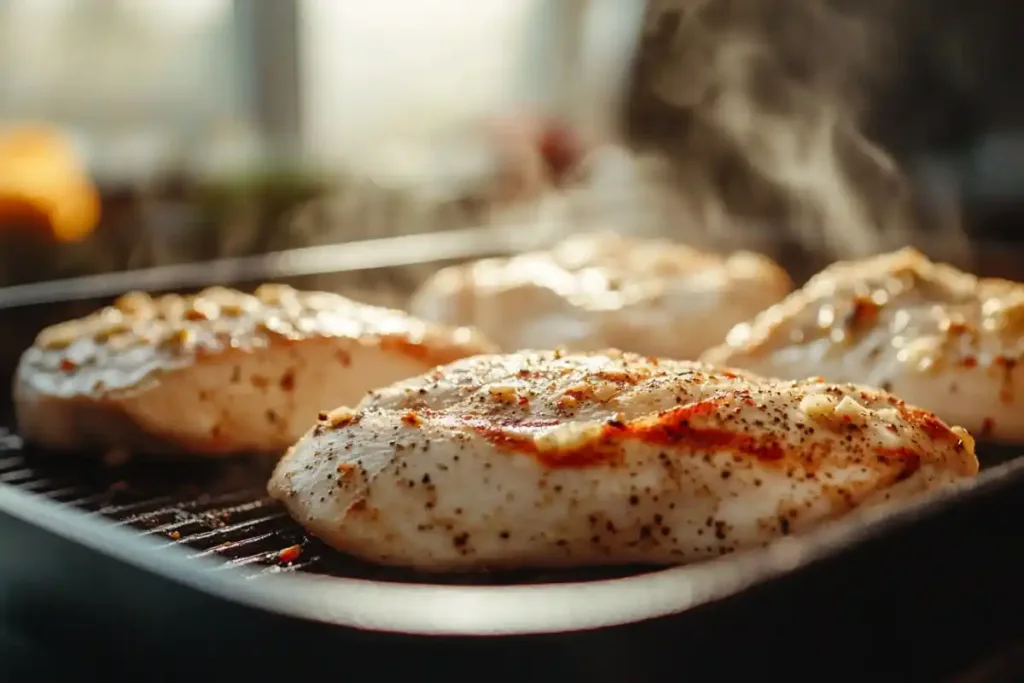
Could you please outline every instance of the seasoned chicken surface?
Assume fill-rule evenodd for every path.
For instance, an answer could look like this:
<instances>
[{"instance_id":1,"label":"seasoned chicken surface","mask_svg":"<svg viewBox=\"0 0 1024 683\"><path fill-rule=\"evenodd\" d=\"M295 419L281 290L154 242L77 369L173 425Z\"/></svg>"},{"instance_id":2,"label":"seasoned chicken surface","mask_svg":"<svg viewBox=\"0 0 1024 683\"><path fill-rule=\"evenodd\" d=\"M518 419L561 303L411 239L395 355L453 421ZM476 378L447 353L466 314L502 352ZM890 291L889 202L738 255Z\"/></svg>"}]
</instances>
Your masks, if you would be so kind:
<instances>
[{"instance_id":1,"label":"seasoned chicken surface","mask_svg":"<svg viewBox=\"0 0 1024 683\"><path fill-rule=\"evenodd\" d=\"M252 295L220 287L189 297L170 295L155 299L140 293L125 295L114 304L87 317L45 329L22 357L15 380L14 395L19 430L26 439L57 450L96 449L161 454L188 453L214 456L241 453L281 453L306 431L323 408L358 401L369 389L421 373L431 367L476 353L493 351L493 347L469 329L450 329L420 321L401 312L360 304L335 294L296 291L288 286L265 285Z\"/></svg>"},{"instance_id":2,"label":"seasoned chicken surface","mask_svg":"<svg viewBox=\"0 0 1024 683\"><path fill-rule=\"evenodd\" d=\"M934 263L910 248L861 261L839 263L827 268L784 301L731 331L725 344L706 353L704 361L746 369L768 376L791 379L816 374L837 382L853 381L883 388L985 439L1024 442L1024 367L1017 366L1024 349L1024 285L1003 280L981 279L944 264Z\"/></svg>"},{"instance_id":3,"label":"seasoned chicken surface","mask_svg":"<svg viewBox=\"0 0 1024 683\"><path fill-rule=\"evenodd\" d=\"M976 475L978 465L969 434L878 390L811 380L783 383L692 362L656 360L617 352L572 355L528 351L465 359L369 394L358 406L327 413L280 461L267 487L297 521L334 548L374 562L438 571L650 563L680 563L716 556L804 530L863 505L910 496Z\"/></svg>"},{"instance_id":4,"label":"seasoned chicken surface","mask_svg":"<svg viewBox=\"0 0 1024 683\"><path fill-rule=\"evenodd\" d=\"M507 259L489 259L441 270L415 294L411 307L414 314L446 324L475 326L507 351L564 346L577 351L615 347L649 355L693 359L710 346L720 343L731 327L782 299L793 287L788 275L766 256L740 251L726 258L663 240L640 240L603 232L570 237L550 251L526 254Z\"/></svg>"}]
</instances>

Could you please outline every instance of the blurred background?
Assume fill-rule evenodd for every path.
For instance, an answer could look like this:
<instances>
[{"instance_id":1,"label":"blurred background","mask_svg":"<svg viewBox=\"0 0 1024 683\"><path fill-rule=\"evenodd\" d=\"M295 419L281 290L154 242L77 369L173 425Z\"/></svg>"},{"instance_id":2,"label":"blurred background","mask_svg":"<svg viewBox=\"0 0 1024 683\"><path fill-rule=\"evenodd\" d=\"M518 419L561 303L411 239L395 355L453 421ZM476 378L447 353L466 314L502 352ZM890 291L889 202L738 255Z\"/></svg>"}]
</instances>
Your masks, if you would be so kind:
<instances>
[{"instance_id":1,"label":"blurred background","mask_svg":"<svg viewBox=\"0 0 1024 683\"><path fill-rule=\"evenodd\" d=\"M720 250L745 245L806 265L911 243L936 256L990 273L1010 274L1024 189L1024 64L1018 54L1024 6L1011 0L897 2L890 0L649 0L374 0L0 0L0 285L411 233L501 224L547 236L595 228L664 235Z\"/></svg>"},{"instance_id":2,"label":"blurred background","mask_svg":"<svg viewBox=\"0 0 1024 683\"><path fill-rule=\"evenodd\" d=\"M3 379L42 326L91 311L116 291L82 291L78 307L15 312L33 282L325 247L302 255L314 276L293 284L342 291L373 303L404 305L409 292L444 261L437 254L459 240L486 249L491 227L544 243L576 231L612 229L635 235L663 236L713 250L753 248L776 258L799 282L834 259L853 258L908 244L976 273L1024 279L1024 32L1024 2L1014 0L0 0L0 361ZM414 267L334 275L340 264L381 263L384 251ZM221 260L189 271L212 282L245 280ZM431 239L359 247L355 241L419 234ZM55 622L75 625L60 612L43 611L48 636ZM71 298L79 282L46 296ZM951 609L939 598L925 615Z\"/></svg>"}]
</instances>

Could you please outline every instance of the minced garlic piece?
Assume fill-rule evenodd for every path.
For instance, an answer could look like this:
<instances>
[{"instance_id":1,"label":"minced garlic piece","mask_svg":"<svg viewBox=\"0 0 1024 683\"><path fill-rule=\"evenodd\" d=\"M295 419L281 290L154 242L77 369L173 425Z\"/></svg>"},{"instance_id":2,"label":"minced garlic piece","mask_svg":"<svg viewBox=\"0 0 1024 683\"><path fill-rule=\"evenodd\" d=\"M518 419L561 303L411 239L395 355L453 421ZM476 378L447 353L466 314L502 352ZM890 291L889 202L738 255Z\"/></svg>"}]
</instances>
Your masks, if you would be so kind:
<instances>
[{"instance_id":1,"label":"minced garlic piece","mask_svg":"<svg viewBox=\"0 0 1024 683\"><path fill-rule=\"evenodd\" d=\"M215 302L209 299L197 297L192 301L190 306L184 311L184 317L189 320L198 321L213 320L219 317L220 311L220 306Z\"/></svg>"},{"instance_id":2,"label":"minced garlic piece","mask_svg":"<svg viewBox=\"0 0 1024 683\"><path fill-rule=\"evenodd\" d=\"M183 296L175 294L170 294L160 298L157 302L159 306L161 315L168 321L176 321L181 319L185 316L188 305L186 300Z\"/></svg>"},{"instance_id":3,"label":"minced garlic piece","mask_svg":"<svg viewBox=\"0 0 1024 683\"><path fill-rule=\"evenodd\" d=\"M199 293L198 298L210 300L219 304L223 304L227 302L234 302L245 297L238 292L223 286L212 286L204 289Z\"/></svg>"},{"instance_id":4,"label":"minced garlic piece","mask_svg":"<svg viewBox=\"0 0 1024 683\"><path fill-rule=\"evenodd\" d=\"M872 411L849 396L844 396L835 407L835 415L855 421L861 421L865 420L872 415Z\"/></svg>"},{"instance_id":5,"label":"minced garlic piece","mask_svg":"<svg viewBox=\"0 0 1024 683\"><path fill-rule=\"evenodd\" d=\"M331 427L338 428L346 426L354 422L358 419L358 413L349 407L340 407L327 414L327 419Z\"/></svg>"},{"instance_id":6,"label":"minced garlic piece","mask_svg":"<svg viewBox=\"0 0 1024 683\"><path fill-rule=\"evenodd\" d=\"M52 326L45 329L40 333L38 342L41 347L46 350L57 350L64 349L71 345L79 336L81 325L74 322L69 322Z\"/></svg>"},{"instance_id":7,"label":"minced garlic piece","mask_svg":"<svg viewBox=\"0 0 1024 683\"><path fill-rule=\"evenodd\" d=\"M273 284L263 284L256 289L255 296L266 304L273 305L280 305L287 299L291 298L295 291L287 285Z\"/></svg>"},{"instance_id":8,"label":"minced garlic piece","mask_svg":"<svg viewBox=\"0 0 1024 683\"><path fill-rule=\"evenodd\" d=\"M580 382L565 389L564 395L576 398L591 396L593 393L593 385L587 382Z\"/></svg>"},{"instance_id":9,"label":"minced garlic piece","mask_svg":"<svg viewBox=\"0 0 1024 683\"><path fill-rule=\"evenodd\" d=\"M952 426L950 431L959 438L964 445L965 450L972 455L975 453L975 440L971 434L965 429L959 426Z\"/></svg>"},{"instance_id":10,"label":"minced garlic piece","mask_svg":"<svg viewBox=\"0 0 1024 683\"><path fill-rule=\"evenodd\" d=\"M900 420L898 411L894 408L882 408L874 412L875 416L881 420L889 424L898 424Z\"/></svg>"},{"instance_id":11,"label":"minced garlic piece","mask_svg":"<svg viewBox=\"0 0 1024 683\"><path fill-rule=\"evenodd\" d=\"M872 415L872 411L859 403L854 399L848 396L844 397L837 403L833 397L821 394L807 395L800 403L800 409L806 414L813 419L833 424L844 423L850 423L863 424L868 417Z\"/></svg>"},{"instance_id":12,"label":"minced garlic piece","mask_svg":"<svg viewBox=\"0 0 1024 683\"><path fill-rule=\"evenodd\" d=\"M804 397L801 401L799 405L800 410L813 419L818 419L831 417L834 413L836 408L836 403L832 397L822 394L811 394Z\"/></svg>"},{"instance_id":13,"label":"minced garlic piece","mask_svg":"<svg viewBox=\"0 0 1024 683\"><path fill-rule=\"evenodd\" d=\"M569 450L585 446L602 436L604 429L603 425L596 423L568 423L554 428L536 436L533 441L540 451L548 451Z\"/></svg>"},{"instance_id":14,"label":"minced garlic piece","mask_svg":"<svg viewBox=\"0 0 1024 683\"><path fill-rule=\"evenodd\" d=\"M131 331L132 327L127 321L119 320L110 323L96 331L93 338L96 343L106 343L111 337Z\"/></svg>"},{"instance_id":15,"label":"minced garlic piece","mask_svg":"<svg viewBox=\"0 0 1024 683\"><path fill-rule=\"evenodd\" d=\"M511 403L517 402L518 398L518 390L514 385L506 384L501 384L497 385L493 385L489 387L489 392L492 398L502 402Z\"/></svg>"},{"instance_id":16,"label":"minced garlic piece","mask_svg":"<svg viewBox=\"0 0 1024 683\"><path fill-rule=\"evenodd\" d=\"M220 304L220 311L225 316L234 317L238 317L242 315L246 312L246 308L244 304L240 302L235 301L231 302L227 302Z\"/></svg>"},{"instance_id":17,"label":"minced garlic piece","mask_svg":"<svg viewBox=\"0 0 1024 683\"><path fill-rule=\"evenodd\" d=\"M109 350L114 351L121 351L139 343L152 343L149 339L136 334L132 328L123 333L115 334L107 338L104 343Z\"/></svg>"},{"instance_id":18,"label":"minced garlic piece","mask_svg":"<svg viewBox=\"0 0 1024 683\"><path fill-rule=\"evenodd\" d=\"M162 340L161 346L168 347L178 350L182 350L190 346L195 342L196 336L195 332L187 328L183 328L175 329Z\"/></svg>"},{"instance_id":19,"label":"minced garlic piece","mask_svg":"<svg viewBox=\"0 0 1024 683\"><path fill-rule=\"evenodd\" d=\"M606 383L598 386L593 390L593 395L598 401L605 402L609 400L619 393L619 388L615 385L611 383Z\"/></svg>"},{"instance_id":20,"label":"minced garlic piece","mask_svg":"<svg viewBox=\"0 0 1024 683\"><path fill-rule=\"evenodd\" d=\"M267 334L283 337L288 337L296 333L294 326L287 322L276 316L271 316L258 322L256 327L260 331Z\"/></svg>"},{"instance_id":21,"label":"minced garlic piece","mask_svg":"<svg viewBox=\"0 0 1024 683\"><path fill-rule=\"evenodd\" d=\"M153 306L153 300L147 293L135 291L127 293L118 298L114 303L114 307L123 313L136 314L151 310Z\"/></svg>"},{"instance_id":22,"label":"minced garlic piece","mask_svg":"<svg viewBox=\"0 0 1024 683\"><path fill-rule=\"evenodd\" d=\"M580 401L573 395L569 394L565 394L559 399L558 404L560 408L567 409L571 409L577 407Z\"/></svg>"}]
</instances>

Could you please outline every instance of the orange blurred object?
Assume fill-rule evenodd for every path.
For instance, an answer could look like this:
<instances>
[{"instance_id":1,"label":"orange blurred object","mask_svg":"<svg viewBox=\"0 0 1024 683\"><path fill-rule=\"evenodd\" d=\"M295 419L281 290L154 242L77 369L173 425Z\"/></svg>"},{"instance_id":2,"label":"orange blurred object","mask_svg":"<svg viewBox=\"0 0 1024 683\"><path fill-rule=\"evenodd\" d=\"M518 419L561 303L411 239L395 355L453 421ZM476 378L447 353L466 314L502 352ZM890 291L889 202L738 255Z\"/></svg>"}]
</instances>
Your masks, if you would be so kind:
<instances>
[{"instance_id":1,"label":"orange blurred object","mask_svg":"<svg viewBox=\"0 0 1024 683\"><path fill-rule=\"evenodd\" d=\"M48 229L56 240L63 242L79 241L87 237L96 227L100 214L100 201L99 196L69 141L57 131L47 127L32 125L0 130L0 228L27 225Z\"/></svg>"}]
</instances>

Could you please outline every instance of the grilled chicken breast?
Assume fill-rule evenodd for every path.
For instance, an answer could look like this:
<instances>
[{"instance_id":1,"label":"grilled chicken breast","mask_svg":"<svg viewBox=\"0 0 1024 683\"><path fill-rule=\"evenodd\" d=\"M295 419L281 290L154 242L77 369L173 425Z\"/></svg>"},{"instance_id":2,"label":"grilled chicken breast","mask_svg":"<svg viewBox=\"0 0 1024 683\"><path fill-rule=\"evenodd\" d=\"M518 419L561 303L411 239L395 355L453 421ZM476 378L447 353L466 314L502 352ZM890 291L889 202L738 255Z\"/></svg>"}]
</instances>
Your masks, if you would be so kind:
<instances>
[{"instance_id":1,"label":"grilled chicken breast","mask_svg":"<svg viewBox=\"0 0 1024 683\"><path fill-rule=\"evenodd\" d=\"M883 388L983 438L1017 443L1024 438L1024 367L1017 365L1024 347L1024 285L1003 280L981 279L944 264L934 263L910 248L861 261L837 263L823 271L783 302L731 331L725 344L704 354L706 362L749 369L759 374L789 379L817 374L836 382L854 381Z\"/></svg>"},{"instance_id":2,"label":"grilled chicken breast","mask_svg":"<svg viewBox=\"0 0 1024 683\"><path fill-rule=\"evenodd\" d=\"M281 453L309 428L322 408L357 402L369 389L418 374L435 365L494 349L474 332L428 324L397 311L363 305L334 294L300 292L286 286L264 285L253 295L222 288L210 289L191 297L170 295L154 299L142 293L126 295L113 305L86 317L45 329L22 357L16 376L14 394L18 425L24 438L55 450L113 449L161 454L188 453L217 456L239 453Z\"/></svg>"},{"instance_id":3,"label":"grilled chicken breast","mask_svg":"<svg viewBox=\"0 0 1024 683\"><path fill-rule=\"evenodd\" d=\"M577 351L615 347L649 355L692 359L711 346L720 343L731 327L782 299L793 288L790 279L772 260L746 251L722 257L663 240L637 240L605 232L571 237L549 251L525 254L508 259L489 259L441 270L421 287L412 300L411 309L416 315L445 324L475 326L507 351L564 346Z\"/></svg>"},{"instance_id":4,"label":"grilled chicken breast","mask_svg":"<svg viewBox=\"0 0 1024 683\"><path fill-rule=\"evenodd\" d=\"M528 351L464 359L370 394L357 406L328 413L281 459L267 487L297 521L334 548L371 561L429 571L647 563L680 563L715 556L809 528L858 506L909 496L976 474L978 466L969 434L878 390L811 380L781 383L692 362L656 360L617 352L572 355Z\"/></svg>"}]
</instances>

